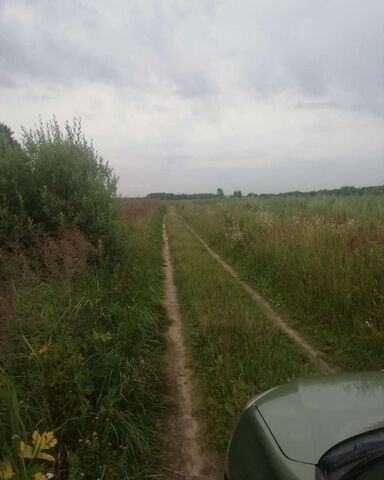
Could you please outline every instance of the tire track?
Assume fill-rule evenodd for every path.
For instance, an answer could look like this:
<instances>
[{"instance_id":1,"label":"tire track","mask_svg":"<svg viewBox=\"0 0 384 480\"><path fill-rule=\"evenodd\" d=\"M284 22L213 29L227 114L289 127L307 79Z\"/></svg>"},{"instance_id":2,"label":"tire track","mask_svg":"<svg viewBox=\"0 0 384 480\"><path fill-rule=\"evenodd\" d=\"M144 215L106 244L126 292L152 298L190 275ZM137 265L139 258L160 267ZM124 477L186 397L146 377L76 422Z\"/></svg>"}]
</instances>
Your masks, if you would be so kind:
<instances>
[{"instance_id":1,"label":"tire track","mask_svg":"<svg viewBox=\"0 0 384 480\"><path fill-rule=\"evenodd\" d=\"M184 337L184 331L178 303L166 224L164 219L163 228L163 254L165 274L165 292L164 305L169 319L171 323L167 333L167 351L166 368L168 392L172 405L168 421L166 436L166 456L164 469L169 480L174 480L183 478L189 480L217 480L222 478L217 467L217 461L214 456L207 451L202 449L199 442L200 424L194 413L196 408L196 388L192 370L189 365L189 356Z\"/></svg>"},{"instance_id":2,"label":"tire track","mask_svg":"<svg viewBox=\"0 0 384 480\"><path fill-rule=\"evenodd\" d=\"M238 272L221 258L215 251L211 249L208 245L185 221L180 215L176 215L183 224L202 245L215 260L239 283L248 294L259 306L267 318L278 326L303 352L310 361L322 372L330 374L340 372L340 368L331 364L324 359L324 355L309 343L303 336L303 335L290 326L285 318L274 310L271 303L267 300L256 290L243 280Z\"/></svg>"}]
</instances>

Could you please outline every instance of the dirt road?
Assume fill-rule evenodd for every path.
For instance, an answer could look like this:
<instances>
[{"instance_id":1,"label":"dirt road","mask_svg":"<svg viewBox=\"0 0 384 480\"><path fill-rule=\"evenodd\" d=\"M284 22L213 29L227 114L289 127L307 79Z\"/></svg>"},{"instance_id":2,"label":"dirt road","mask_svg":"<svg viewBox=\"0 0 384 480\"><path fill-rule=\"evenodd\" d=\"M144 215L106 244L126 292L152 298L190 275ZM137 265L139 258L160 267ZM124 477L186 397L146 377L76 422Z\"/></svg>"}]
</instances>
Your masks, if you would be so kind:
<instances>
[{"instance_id":1,"label":"dirt road","mask_svg":"<svg viewBox=\"0 0 384 480\"><path fill-rule=\"evenodd\" d=\"M166 226L164 221L163 228L163 236L164 246L163 255L165 266L165 292L164 305L171 324L167 333L167 374L168 394L172 405L168 421L166 436L166 449L164 470L169 480L183 479L192 480L214 480L223 479L217 459L213 454L202 448L200 436L201 428L196 414L197 390L197 384L189 364L189 355L184 338L184 330L178 304L176 288L174 283L172 263Z\"/></svg>"},{"instance_id":2,"label":"dirt road","mask_svg":"<svg viewBox=\"0 0 384 480\"><path fill-rule=\"evenodd\" d=\"M322 354L305 339L302 334L292 328L282 316L274 310L271 304L257 291L241 279L240 275L215 252L211 249L203 239L185 222L183 218L179 216L179 218L184 225L203 246L214 259L238 282L255 302L260 306L266 317L276 324L281 330L297 344L309 360L315 365L324 373L336 373L341 370L336 366L329 363L324 359Z\"/></svg>"}]
</instances>

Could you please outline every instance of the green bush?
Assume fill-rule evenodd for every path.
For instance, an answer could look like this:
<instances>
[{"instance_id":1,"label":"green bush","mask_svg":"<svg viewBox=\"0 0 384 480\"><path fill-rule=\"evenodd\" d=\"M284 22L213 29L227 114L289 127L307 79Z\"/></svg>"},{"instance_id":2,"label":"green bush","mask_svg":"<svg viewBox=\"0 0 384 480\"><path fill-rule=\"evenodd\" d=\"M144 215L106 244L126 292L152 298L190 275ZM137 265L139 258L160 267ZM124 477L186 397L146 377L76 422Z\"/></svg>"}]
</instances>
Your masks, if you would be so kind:
<instances>
[{"instance_id":1,"label":"green bush","mask_svg":"<svg viewBox=\"0 0 384 480\"><path fill-rule=\"evenodd\" d=\"M21 145L11 141L11 137L0 129L0 246L15 240L24 240L31 232L53 232L63 226L77 226L95 243L102 239L103 243L110 241L110 231L114 226L116 219L116 208L115 203L117 179L110 167L98 154L82 133L80 120L74 119L72 123L67 122L62 132L55 118L44 125L42 122L32 130L23 130Z\"/></svg>"}]
</instances>

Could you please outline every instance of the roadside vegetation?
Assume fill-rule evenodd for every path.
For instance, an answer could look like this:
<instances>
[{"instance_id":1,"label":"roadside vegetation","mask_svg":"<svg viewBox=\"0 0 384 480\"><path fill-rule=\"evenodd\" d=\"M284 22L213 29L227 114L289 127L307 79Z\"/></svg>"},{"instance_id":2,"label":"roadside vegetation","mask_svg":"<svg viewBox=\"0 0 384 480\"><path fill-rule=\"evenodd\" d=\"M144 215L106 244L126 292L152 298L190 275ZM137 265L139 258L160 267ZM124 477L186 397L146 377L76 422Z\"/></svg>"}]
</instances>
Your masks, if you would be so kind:
<instances>
[{"instance_id":1,"label":"roadside vegetation","mask_svg":"<svg viewBox=\"0 0 384 480\"><path fill-rule=\"evenodd\" d=\"M290 322L327 355L329 359L345 369L383 369L384 321L384 196L367 194L358 196L322 195L312 196L264 197L245 199L233 199L180 203L179 210L182 216L207 242L242 274L244 278L259 289L290 317Z\"/></svg>"},{"instance_id":2,"label":"roadside vegetation","mask_svg":"<svg viewBox=\"0 0 384 480\"><path fill-rule=\"evenodd\" d=\"M157 424L164 408L161 360L163 347L161 338L162 320L159 306L162 294L161 247L162 208L152 202L122 202L116 198L116 176L83 135L78 121L66 125L64 132L55 120L24 133L20 144L3 124L0 131L0 479L19 480L74 479L102 479L143 478L155 471L160 452L161 440Z\"/></svg>"},{"instance_id":3,"label":"roadside vegetation","mask_svg":"<svg viewBox=\"0 0 384 480\"><path fill-rule=\"evenodd\" d=\"M301 376L319 373L298 347L264 314L233 277L209 254L178 217L177 213L248 281L265 294L288 317L289 322L341 369L383 369L384 321L384 199L379 190L349 191L343 194L242 197L240 189L228 200L220 187L215 194L182 195L152 194L145 200L123 200L116 197L117 177L84 136L78 119L66 124L63 131L55 119L25 132L19 141L5 124L0 124L0 480L96 480L159 478L164 432L160 431L166 407L162 361L164 348L162 334L166 325L160 305L162 297L162 221L168 206L167 225L179 303L192 353L193 364L202 385L201 398L195 402L205 420L207 441L223 454L235 420L247 401L259 392ZM189 199L175 203L167 200Z\"/></svg>"},{"instance_id":4,"label":"roadside vegetation","mask_svg":"<svg viewBox=\"0 0 384 480\"><path fill-rule=\"evenodd\" d=\"M315 369L297 346L270 321L266 319L253 300L245 293L243 289L207 252L170 209L167 221L176 284L181 313L185 322L188 342L192 348L193 365L201 381L202 391L202 399L197 394L196 405L201 400L202 409L201 414L206 424L206 437L211 445L223 454L236 418L249 400L258 393L300 376L315 373Z\"/></svg>"}]
</instances>

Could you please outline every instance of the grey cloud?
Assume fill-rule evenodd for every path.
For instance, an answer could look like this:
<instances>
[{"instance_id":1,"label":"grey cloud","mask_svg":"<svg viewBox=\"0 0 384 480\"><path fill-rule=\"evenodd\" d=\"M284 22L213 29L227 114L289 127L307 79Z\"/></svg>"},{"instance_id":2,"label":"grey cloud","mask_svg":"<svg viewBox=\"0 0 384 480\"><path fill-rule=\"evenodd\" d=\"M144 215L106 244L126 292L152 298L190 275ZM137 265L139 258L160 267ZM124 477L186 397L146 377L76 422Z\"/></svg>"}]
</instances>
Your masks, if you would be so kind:
<instances>
[{"instance_id":1,"label":"grey cloud","mask_svg":"<svg viewBox=\"0 0 384 480\"><path fill-rule=\"evenodd\" d=\"M23 31L23 25L7 23L5 18L0 16L0 69L17 79L19 83L32 80L36 82L59 84L71 84L80 80L109 80L117 77L116 69L111 62L99 56L97 52L84 47L71 38L72 32L64 29L59 25L55 25L54 18L41 19Z\"/></svg>"},{"instance_id":2,"label":"grey cloud","mask_svg":"<svg viewBox=\"0 0 384 480\"><path fill-rule=\"evenodd\" d=\"M50 0L0 0L0 96L3 121L9 121L15 130L20 123L31 127L40 113L47 116L55 113L62 119L81 114L101 153L118 167L123 192L165 187L176 180L184 191L215 189L219 182L226 188L258 189L252 178L264 178L265 189L289 189L319 186L358 181L359 158L367 157L364 180L384 178L384 166L381 155L384 150L384 27L384 2L380 0L312 0L108 0L71 0L55 2ZM332 170L326 163L329 159L341 166ZM298 163L300 159L309 159L305 166Z\"/></svg>"},{"instance_id":3,"label":"grey cloud","mask_svg":"<svg viewBox=\"0 0 384 480\"><path fill-rule=\"evenodd\" d=\"M253 12L253 26L258 35L251 41L245 31L247 41L242 45L241 38L237 40L237 56L241 58L238 64L238 68L245 66L245 78L257 90L267 94L286 89L292 89L312 97L330 96L345 103L366 103L368 107L377 110L379 100L381 111L384 105L378 93L383 92L384 66L384 56L380 47L384 42L384 31L382 21L384 17L384 3L379 0L363 4L356 0L342 0L318 2L305 2L298 0L261 2L262 7Z\"/></svg>"},{"instance_id":4,"label":"grey cloud","mask_svg":"<svg viewBox=\"0 0 384 480\"><path fill-rule=\"evenodd\" d=\"M17 83L12 77L5 73L0 71L0 86L2 86L8 88L12 88L17 86Z\"/></svg>"},{"instance_id":5,"label":"grey cloud","mask_svg":"<svg viewBox=\"0 0 384 480\"><path fill-rule=\"evenodd\" d=\"M373 0L363 5L359 0L341 0L318 2L276 0L256 3L250 0L235 3L228 0L187 2L143 0L101 2L80 1L56 2L40 0L33 4L34 14L30 2L16 0L18 15L12 14L11 2L3 0L0 22L1 69L20 79L70 84L80 80L114 82L119 85L129 85L139 90L167 89L187 98L219 94L225 87L225 78L218 78L216 67L225 59L227 70L239 76L239 88L267 95L286 90L295 90L311 97L329 97L337 104L365 104L368 109L384 111L384 56L381 51L384 40L384 30L380 19L384 18L384 3L380 0ZM23 8L33 18L28 22L23 21Z\"/></svg>"},{"instance_id":6,"label":"grey cloud","mask_svg":"<svg viewBox=\"0 0 384 480\"><path fill-rule=\"evenodd\" d=\"M199 97L211 94L213 94L217 91L213 82L209 79L201 72L197 72L183 77L175 77L175 81L178 93L182 96L187 97Z\"/></svg>"}]
</instances>

